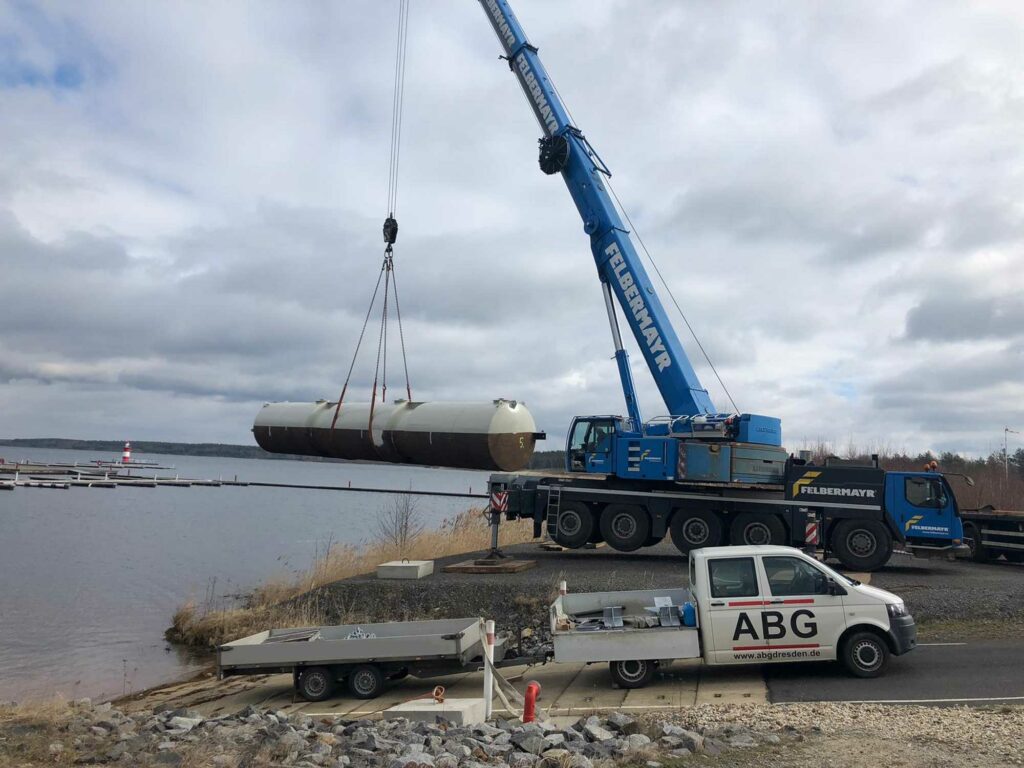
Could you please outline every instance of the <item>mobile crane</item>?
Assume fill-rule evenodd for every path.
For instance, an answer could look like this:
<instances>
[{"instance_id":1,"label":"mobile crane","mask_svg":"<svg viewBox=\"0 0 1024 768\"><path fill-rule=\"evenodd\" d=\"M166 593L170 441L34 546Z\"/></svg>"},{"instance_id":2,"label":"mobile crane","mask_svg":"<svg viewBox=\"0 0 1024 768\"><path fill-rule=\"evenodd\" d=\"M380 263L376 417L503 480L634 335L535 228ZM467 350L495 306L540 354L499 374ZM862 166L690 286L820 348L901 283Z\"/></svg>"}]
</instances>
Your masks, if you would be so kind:
<instances>
[{"instance_id":1,"label":"mobile crane","mask_svg":"<svg viewBox=\"0 0 1024 768\"><path fill-rule=\"evenodd\" d=\"M490 477L491 510L510 519L532 518L536 537L546 531L553 540L571 549L603 540L620 552L660 543L668 532L680 552L724 544L786 544L823 549L853 570L874 570L889 560L896 541L915 554L969 554L955 496L946 478L936 472L885 472L875 460L870 467L829 462L820 467L789 455L782 445L780 419L769 416L718 412L698 378L654 288L606 184L611 172L571 118L507 0L479 0L504 50L504 57L523 89L541 127L539 165L545 175L561 174L589 235L608 318L627 415L575 417L568 433L564 474L495 474ZM622 344L616 301L653 377L669 415L643 422L627 354Z\"/></svg>"}]
</instances>

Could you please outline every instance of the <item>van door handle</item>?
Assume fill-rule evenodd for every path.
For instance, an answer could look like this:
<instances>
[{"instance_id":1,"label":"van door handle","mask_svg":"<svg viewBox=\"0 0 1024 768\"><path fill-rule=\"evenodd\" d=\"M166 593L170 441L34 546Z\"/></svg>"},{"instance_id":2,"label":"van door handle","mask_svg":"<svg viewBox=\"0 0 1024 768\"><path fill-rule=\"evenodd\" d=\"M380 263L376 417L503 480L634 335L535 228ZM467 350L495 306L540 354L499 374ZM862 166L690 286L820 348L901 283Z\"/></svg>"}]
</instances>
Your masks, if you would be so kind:
<instances>
[{"instance_id":1,"label":"van door handle","mask_svg":"<svg viewBox=\"0 0 1024 768\"><path fill-rule=\"evenodd\" d=\"M784 600L780 598L781 599L774 599L770 601L770 604L783 604Z\"/></svg>"},{"instance_id":2,"label":"van door handle","mask_svg":"<svg viewBox=\"0 0 1024 768\"><path fill-rule=\"evenodd\" d=\"M724 607L725 603L721 601L716 601L718 602L712 602L709 604L713 607Z\"/></svg>"}]
</instances>

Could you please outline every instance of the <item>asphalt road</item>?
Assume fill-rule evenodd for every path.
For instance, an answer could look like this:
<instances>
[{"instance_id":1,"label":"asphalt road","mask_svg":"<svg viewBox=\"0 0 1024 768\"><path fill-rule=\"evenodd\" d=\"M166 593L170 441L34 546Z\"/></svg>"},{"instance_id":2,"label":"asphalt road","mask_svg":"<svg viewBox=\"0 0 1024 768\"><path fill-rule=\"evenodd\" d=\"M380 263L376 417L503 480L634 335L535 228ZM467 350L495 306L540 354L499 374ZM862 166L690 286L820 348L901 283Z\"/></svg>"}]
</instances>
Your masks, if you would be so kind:
<instances>
[{"instance_id":1,"label":"asphalt road","mask_svg":"<svg viewBox=\"0 0 1024 768\"><path fill-rule=\"evenodd\" d=\"M839 665L832 663L816 663L764 666L770 702L855 701L936 704L976 704L1024 701L1024 638L1013 640L992 640L970 641L963 644L924 644L904 656L892 658L884 676L874 679L861 679L850 676Z\"/></svg>"}]
</instances>

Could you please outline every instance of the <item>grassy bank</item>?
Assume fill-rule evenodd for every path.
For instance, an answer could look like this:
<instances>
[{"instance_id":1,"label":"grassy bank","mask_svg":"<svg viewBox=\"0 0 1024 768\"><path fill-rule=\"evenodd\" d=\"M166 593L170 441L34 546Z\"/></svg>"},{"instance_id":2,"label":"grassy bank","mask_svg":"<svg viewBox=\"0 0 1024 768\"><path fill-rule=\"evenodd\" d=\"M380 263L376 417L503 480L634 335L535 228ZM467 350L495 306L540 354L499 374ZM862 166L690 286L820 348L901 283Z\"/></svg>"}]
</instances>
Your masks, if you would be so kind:
<instances>
[{"instance_id":1,"label":"grassy bank","mask_svg":"<svg viewBox=\"0 0 1024 768\"><path fill-rule=\"evenodd\" d=\"M346 620L346 616L339 616L334 602L329 609L321 595L321 587L347 578L374 572L379 563L403 558L429 560L486 549L490 546L490 527L481 509L470 509L446 520L437 529L422 529L409 505L399 502L379 517L373 539L366 545L345 545L330 543L315 558L309 569L293 578L269 581L243 597L237 607L219 608L211 598L203 602L190 601L179 607L166 634L169 641L190 646L212 648L221 643L273 627L306 626ZM532 540L532 521L502 522L498 543L504 546ZM366 621L373 618L367 606L353 606L346 612L352 621Z\"/></svg>"}]
</instances>

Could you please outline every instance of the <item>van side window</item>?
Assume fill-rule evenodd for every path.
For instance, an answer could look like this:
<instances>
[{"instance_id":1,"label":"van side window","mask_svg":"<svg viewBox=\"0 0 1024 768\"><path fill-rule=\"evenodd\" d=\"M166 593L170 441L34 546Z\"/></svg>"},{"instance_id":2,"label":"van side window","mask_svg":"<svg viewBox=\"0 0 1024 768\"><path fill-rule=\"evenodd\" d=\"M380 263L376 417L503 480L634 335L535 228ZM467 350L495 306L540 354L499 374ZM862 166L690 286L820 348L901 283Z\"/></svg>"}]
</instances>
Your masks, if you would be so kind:
<instances>
[{"instance_id":1,"label":"van side window","mask_svg":"<svg viewBox=\"0 0 1024 768\"><path fill-rule=\"evenodd\" d=\"M749 597L758 596L759 591L753 558L724 558L708 560L711 596L716 598Z\"/></svg>"},{"instance_id":2,"label":"van side window","mask_svg":"<svg viewBox=\"0 0 1024 768\"><path fill-rule=\"evenodd\" d=\"M916 477L907 477L905 481L905 496L907 501L914 506L932 508L942 508L946 503L947 499L941 484L939 480Z\"/></svg>"},{"instance_id":3,"label":"van side window","mask_svg":"<svg viewBox=\"0 0 1024 768\"><path fill-rule=\"evenodd\" d=\"M772 596L823 595L828 594L828 578L822 571L802 559L790 557L764 557L762 561L768 580Z\"/></svg>"}]
</instances>

